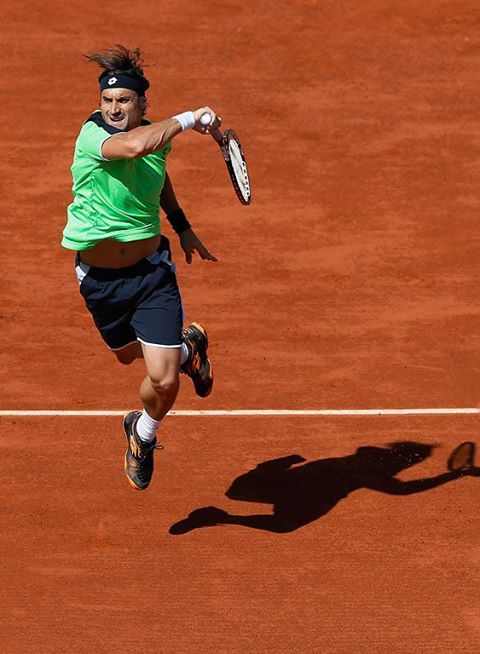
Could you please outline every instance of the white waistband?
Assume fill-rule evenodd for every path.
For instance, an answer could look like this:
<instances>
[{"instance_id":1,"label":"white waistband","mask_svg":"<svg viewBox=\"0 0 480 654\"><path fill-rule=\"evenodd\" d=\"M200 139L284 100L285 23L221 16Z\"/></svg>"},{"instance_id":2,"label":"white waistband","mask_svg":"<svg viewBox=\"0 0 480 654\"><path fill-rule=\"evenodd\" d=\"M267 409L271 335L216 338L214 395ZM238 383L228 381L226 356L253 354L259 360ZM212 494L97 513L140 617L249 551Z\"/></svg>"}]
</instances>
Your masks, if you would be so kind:
<instances>
[{"instance_id":1,"label":"white waistband","mask_svg":"<svg viewBox=\"0 0 480 654\"><path fill-rule=\"evenodd\" d=\"M146 260L153 264L166 263L170 266L172 272L176 273L176 267L174 263L169 260L169 254L167 250L160 251L162 252L157 251L146 257ZM75 270L78 282L81 283L90 270L91 266L79 260L76 266Z\"/></svg>"},{"instance_id":2,"label":"white waistband","mask_svg":"<svg viewBox=\"0 0 480 654\"><path fill-rule=\"evenodd\" d=\"M154 264L167 263L171 269L175 274L176 270L176 266L169 258L169 254L167 250L162 250L161 252L157 251L146 257L146 260Z\"/></svg>"},{"instance_id":3,"label":"white waistband","mask_svg":"<svg viewBox=\"0 0 480 654\"><path fill-rule=\"evenodd\" d=\"M81 261L79 261L75 268L77 279L79 283L80 284L88 273L90 269L91 266Z\"/></svg>"},{"instance_id":4,"label":"white waistband","mask_svg":"<svg viewBox=\"0 0 480 654\"><path fill-rule=\"evenodd\" d=\"M145 259L151 263L157 264L155 263L167 262L169 261L168 256L168 251L163 249L160 253L158 250L149 255Z\"/></svg>"}]
</instances>

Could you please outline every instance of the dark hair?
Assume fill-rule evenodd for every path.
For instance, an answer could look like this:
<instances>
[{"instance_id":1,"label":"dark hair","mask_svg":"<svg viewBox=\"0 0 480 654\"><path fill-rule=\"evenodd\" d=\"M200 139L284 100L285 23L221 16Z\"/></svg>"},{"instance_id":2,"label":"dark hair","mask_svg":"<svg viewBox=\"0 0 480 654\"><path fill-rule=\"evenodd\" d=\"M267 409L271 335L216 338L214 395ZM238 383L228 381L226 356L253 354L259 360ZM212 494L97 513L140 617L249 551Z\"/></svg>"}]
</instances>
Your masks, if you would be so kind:
<instances>
[{"instance_id":1,"label":"dark hair","mask_svg":"<svg viewBox=\"0 0 480 654\"><path fill-rule=\"evenodd\" d=\"M144 77L143 68L144 65L141 50L138 48L131 50L120 44L115 44L115 46L102 52L94 53L90 55L83 55L90 61L96 62L103 70L99 78L99 82L105 75L122 73L142 80L145 92L149 86L148 80Z\"/></svg>"}]
</instances>

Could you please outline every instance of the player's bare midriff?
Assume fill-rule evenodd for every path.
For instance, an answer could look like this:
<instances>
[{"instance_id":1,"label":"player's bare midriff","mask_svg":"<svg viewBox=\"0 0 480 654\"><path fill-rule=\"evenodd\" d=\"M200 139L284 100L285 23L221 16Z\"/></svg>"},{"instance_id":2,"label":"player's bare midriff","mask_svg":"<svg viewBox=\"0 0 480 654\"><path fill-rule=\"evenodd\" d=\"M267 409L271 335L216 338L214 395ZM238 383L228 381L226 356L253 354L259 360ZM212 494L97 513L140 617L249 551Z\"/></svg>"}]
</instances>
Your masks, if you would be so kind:
<instances>
[{"instance_id":1,"label":"player's bare midriff","mask_svg":"<svg viewBox=\"0 0 480 654\"><path fill-rule=\"evenodd\" d=\"M80 259L85 263L92 266L106 268L121 268L131 266L137 263L144 258L155 252L160 244L160 236L156 236L151 238L127 242L120 242L113 239L107 239L98 243L93 247L80 252Z\"/></svg>"}]
</instances>

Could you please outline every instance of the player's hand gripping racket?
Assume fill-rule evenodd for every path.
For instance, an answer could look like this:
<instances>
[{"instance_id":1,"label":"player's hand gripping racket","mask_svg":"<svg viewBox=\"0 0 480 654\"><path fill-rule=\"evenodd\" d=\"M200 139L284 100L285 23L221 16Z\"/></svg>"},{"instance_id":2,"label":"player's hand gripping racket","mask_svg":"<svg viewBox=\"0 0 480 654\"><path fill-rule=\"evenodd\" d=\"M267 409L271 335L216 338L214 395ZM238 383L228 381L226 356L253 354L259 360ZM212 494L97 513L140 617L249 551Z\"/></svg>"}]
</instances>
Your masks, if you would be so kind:
<instances>
[{"instance_id":1,"label":"player's hand gripping racket","mask_svg":"<svg viewBox=\"0 0 480 654\"><path fill-rule=\"evenodd\" d=\"M237 135L232 129L227 129L223 135L219 128L210 131L210 133L220 147L224 160L228 170L233 187L241 203L247 205L251 204L251 188L247 165L245 157ZM202 125L209 126L212 120L212 116L207 112L201 116L200 121Z\"/></svg>"},{"instance_id":2,"label":"player's hand gripping racket","mask_svg":"<svg viewBox=\"0 0 480 654\"><path fill-rule=\"evenodd\" d=\"M451 453L447 462L447 466L450 471L464 472L467 473L473 471L474 467L474 462L476 447L474 442L462 442Z\"/></svg>"}]
</instances>

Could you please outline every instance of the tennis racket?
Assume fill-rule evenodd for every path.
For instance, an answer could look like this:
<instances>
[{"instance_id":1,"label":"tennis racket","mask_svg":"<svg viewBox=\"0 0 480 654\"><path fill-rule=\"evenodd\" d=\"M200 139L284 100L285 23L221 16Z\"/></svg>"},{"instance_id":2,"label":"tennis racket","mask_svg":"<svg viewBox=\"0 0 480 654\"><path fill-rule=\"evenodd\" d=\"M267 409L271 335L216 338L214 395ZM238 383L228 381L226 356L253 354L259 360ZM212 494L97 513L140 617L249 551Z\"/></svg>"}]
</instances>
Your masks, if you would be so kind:
<instances>
[{"instance_id":1,"label":"tennis racket","mask_svg":"<svg viewBox=\"0 0 480 654\"><path fill-rule=\"evenodd\" d=\"M229 173L232 184L238 198L242 204L247 205L251 204L251 187L246 160L238 137L234 130L228 128L223 134L218 128L211 131L210 133L219 146ZM208 112L202 115L200 121L205 126L210 125L212 118Z\"/></svg>"},{"instance_id":2,"label":"tennis racket","mask_svg":"<svg viewBox=\"0 0 480 654\"><path fill-rule=\"evenodd\" d=\"M476 449L475 443L471 442L462 442L451 453L447 462L447 466L450 471L464 471L471 470L474 466L474 461Z\"/></svg>"}]
</instances>

